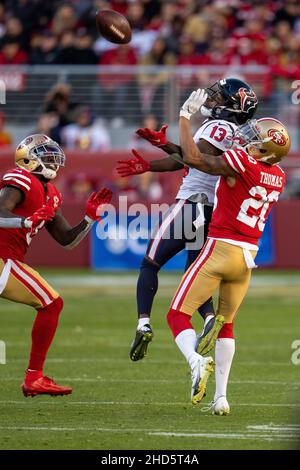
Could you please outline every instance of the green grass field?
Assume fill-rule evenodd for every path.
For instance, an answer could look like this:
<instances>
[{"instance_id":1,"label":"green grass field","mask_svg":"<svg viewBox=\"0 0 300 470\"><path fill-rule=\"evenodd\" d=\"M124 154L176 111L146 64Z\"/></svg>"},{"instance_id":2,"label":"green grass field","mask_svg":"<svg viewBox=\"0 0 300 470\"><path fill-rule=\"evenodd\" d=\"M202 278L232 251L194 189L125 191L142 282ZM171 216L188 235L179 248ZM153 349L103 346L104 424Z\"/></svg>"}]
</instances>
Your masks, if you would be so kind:
<instances>
[{"instance_id":1,"label":"green grass field","mask_svg":"<svg viewBox=\"0 0 300 470\"><path fill-rule=\"evenodd\" d=\"M65 307L57 334L49 354L45 372L61 383L73 386L73 395L66 397L46 397L24 398L20 389L30 347L30 332L34 314L30 308L0 300L0 339L6 342L8 364L0 366L0 449L7 449L221 449L289 449L297 447L300 440L300 366L291 362L292 342L300 338L300 273L255 273L252 286L236 321L237 350L232 371L228 397L233 412L228 417L217 417L201 410L212 399L214 391L214 378L210 382L207 396L200 405L193 408L189 401L190 381L188 367L173 341L165 319L171 297L179 279L179 275L161 275L161 287L156 298L153 314L154 340L150 346L148 358L136 363L129 361L129 348L136 327L135 304L135 274L116 275L110 274L106 276L81 272L71 273L46 272L45 276L58 288L65 300ZM199 329L203 322L197 316L193 324Z\"/></svg>"}]
</instances>

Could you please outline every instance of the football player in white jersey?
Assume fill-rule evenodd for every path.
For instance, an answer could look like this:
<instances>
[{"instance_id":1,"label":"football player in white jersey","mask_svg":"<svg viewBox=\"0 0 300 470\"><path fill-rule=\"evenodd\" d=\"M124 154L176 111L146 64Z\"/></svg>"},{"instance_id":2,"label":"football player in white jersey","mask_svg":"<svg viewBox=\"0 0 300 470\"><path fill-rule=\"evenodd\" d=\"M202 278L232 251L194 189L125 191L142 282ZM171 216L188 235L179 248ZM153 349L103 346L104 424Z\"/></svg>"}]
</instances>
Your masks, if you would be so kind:
<instances>
[{"instance_id":1,"label":"football player in white jersey","mask_svg":"<svg viewBox=\"0 0 300 470\"><path fill-rule=\"evenodd\" d=\"M148 345L154 336L150 323L150 317L153 301L158 288L158 273L162 266L187 246L187 258L186 269L192 264L197 257L206 239L212 212L215 188L218 177L204 173L194 168L190 168L184 178L176 198L176 202L163 217L149 242L146 254L142 262L137 287L137 298L138 324L135 338L131 346L130 355L131 360L137 361L145 357ZM231 146L232 140L237 126L243 124L254 115L257 107L257 98L251 87L243 81L233 78L220 80L206 90L208 97L201 109L201 113L207 118L194 136L194 140L201 152L212 155L220 155ZM176 171L184 168L183 164L170 157L148 162L141 157L137 152L133 151L134 159L120 161L116 171L122 176L127 176L141 174L148 171L155 172ZM197 339L197 351L201 354L207 354L213 346L222 328L224 321L222 316L215 317L212 299L210 298L199 308L199 312L205 320L203 332ZM137 130L137 134L147 140L153 145L160 148L170 155L176 153L182 156L181 147L167 140L166 130L168 126L164 125L158 133L147 128ZM178 233L183 235L178 237Z\"/></svg>"}]
</instances>

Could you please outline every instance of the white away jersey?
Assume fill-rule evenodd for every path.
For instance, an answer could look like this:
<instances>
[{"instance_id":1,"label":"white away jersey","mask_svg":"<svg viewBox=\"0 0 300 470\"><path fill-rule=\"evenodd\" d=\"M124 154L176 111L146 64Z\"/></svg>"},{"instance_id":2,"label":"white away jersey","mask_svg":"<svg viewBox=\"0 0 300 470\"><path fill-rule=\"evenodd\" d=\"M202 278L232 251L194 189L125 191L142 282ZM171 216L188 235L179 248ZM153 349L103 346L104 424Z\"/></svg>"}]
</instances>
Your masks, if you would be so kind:
<instances>
[{"instance_id":1,"label":"white away jersey","mask_svg":"<svg viewBox=\"0 0 300 470\"><path fill-rule=\"evenodd\" d=\"M215 189L219 176L210 175L194 168L190 168L187 175L183 179L182 184L176 197L178 199L187 199L194 195L203 193L207 195L208 202L212 204L214 200ZM234 132L237 127L235 124L222 120L206 120L194 135L194 140L196 144L201 139L205 140L222 151L226 151L229 147L228 144L232 140Z\"/></svg>"}]
</instances>

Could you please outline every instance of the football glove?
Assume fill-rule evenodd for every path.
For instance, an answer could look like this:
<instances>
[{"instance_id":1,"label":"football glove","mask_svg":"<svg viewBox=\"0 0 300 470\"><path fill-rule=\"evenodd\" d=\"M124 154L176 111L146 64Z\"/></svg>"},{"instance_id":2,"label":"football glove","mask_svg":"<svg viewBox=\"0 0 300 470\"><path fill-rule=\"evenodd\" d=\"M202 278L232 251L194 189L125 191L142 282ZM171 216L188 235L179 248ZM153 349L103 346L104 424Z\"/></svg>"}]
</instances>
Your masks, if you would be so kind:
<instances>
[{"instance_id":1,"label":"football glove","mask_svg":"<svg viewBox=\"0 0 300 470\"><path fill-rule=\"evenodd\" d=\"M115 169L119 175L119 176L124 177L141 174L150 171L150 163L144 159L143 158L136 150L132 149L132 153L136 157L131 159L118 161L119 166Z\"/></svg>"},{"instance_id":2,"label":"football glove","mask_svg":"<svg viewBox=\"0 0 300 470\"><path fill-rule=\"evenodd\" d=\"M180 111L180 117L184 117L188 119L190 119L192 115L199 111L201 107L205 102L206 101L208 96L205 90L206 89L198 89L197 91L193 91L189 97L185 102L182 107Z\"/></svg>"},{"instance_id":3,"label":"football glove","mask_svg":"<svg viewBox=\"0 0 300 470\"><path fill-rule=\"evenodd\" d=\"M155 131L151 130L148 128L141 128L136 131L136 134L148 141L154 146L159 147L164 146L167 142L167 138L166 131L168 127L168 125L163 125L161 129L159 131Z\"/></svg>"},{"instance_id":4,"label":"football glove","mask_svg":"<svg viewBox=\"0 0 300 470\"><path fill-rule=\"evenodd\" d=\"M103 188L98 191L92 193L89 197L87 201L86 206L85 220L89 223L91 223L95 221L99 221L101 218L101 206L110 203L112 196L112 190L105 188Z\"/></svg>"},{"instance_id":5,"label":"football glove","mask_svg":"<svg viewBox=\"0 0 300 470\"><path fill-rule=\"evenodd\" d=\"M35 234L36 232L37 234L37 229L41 228L44 224L45 222L49 222L55 216L55 212L54 208L48 205L44 205L40 208L30 216L24 219L23 224L25 228L30 228L30 236Z\"/></svg>"}]
</instances>

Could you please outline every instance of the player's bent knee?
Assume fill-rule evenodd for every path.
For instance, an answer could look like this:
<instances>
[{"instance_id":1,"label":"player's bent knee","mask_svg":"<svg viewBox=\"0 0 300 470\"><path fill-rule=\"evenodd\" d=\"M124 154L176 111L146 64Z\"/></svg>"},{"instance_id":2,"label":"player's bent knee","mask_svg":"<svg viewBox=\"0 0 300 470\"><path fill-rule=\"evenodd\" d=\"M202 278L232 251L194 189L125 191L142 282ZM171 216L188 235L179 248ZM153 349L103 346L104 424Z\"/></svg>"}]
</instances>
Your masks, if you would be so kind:
<instances>
[{"instance_id":1,"label":"player's bent knee","mask_svg":"<svg viewBox=\"0 0 300 470\"><path fill-rule=\"evenodd\" d=\"M179 333L187 329L193 329L193 328L190 322L191 316L180 311L171 308L168 313L167 316L167 321L170 328L173 334L174 338L176 338Z\"/></svg>"},{"instance_id":2,"label":"player's bent knee","mask_svg":"<svg viewBox=\"0 0 300 470\"><path fill-rule=\"evenodd\" d=\"M200 306L198 310L202 317L205 318L206 315L209 314L214 314L213 298L209 298L205 303Z\"/></svg>"},{"instance_id":3,"label":"player's bent knee","mask_svg":"<svg viewBox=\"0 0 300 470\"><path fill-rule=\"evenodd\" d=\"M157 272L160 270L161 266L153 260L147 256L145 256L142 261L141 266L140 264L140 269L144 269L147 268L152 270L156 272Z\"/></svg>"},{"instance_id":4,"label":"player's bent knee","mask_svg":"<svg viewBox=\"0 0 300 470\"><path fill-rule=\"evenodd\" d=\"M47 310L48 312L52 312L59 315L62 310L64 305L63 299L59 296L53 300L50 304L41 306L37 309L40 311L43 310Z\"/></svg>"},{"instance_id":5,"label":"player's bent knee","mask_svg":"<svg viewBox=\"0 0 300 470\"><path fill-rule=\"evenodd\" d=\"M218 338L218 339L225 338L229 338L234 339L233 322L229 323L225 323L219 333Z\"/></svg>"},{"instance_id":6,"label":"player's bent knee","mask_svg":"<svg viewBox=\"0 0 300 470\"><path fill-rule=\"evenodd\" d=\"M60 311L62 310L64 305L64 301L63 301L62 297L59 296L59 297L55 299L51 305L54 305L55 303L56 308L60 310Z\"/></svg>"}]
</instances>

